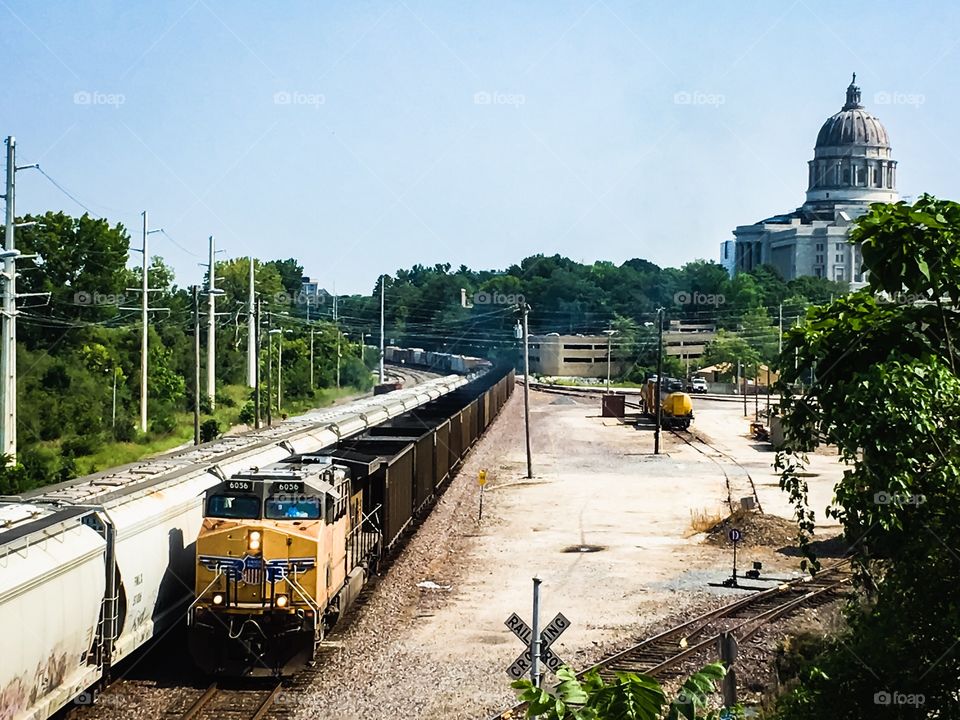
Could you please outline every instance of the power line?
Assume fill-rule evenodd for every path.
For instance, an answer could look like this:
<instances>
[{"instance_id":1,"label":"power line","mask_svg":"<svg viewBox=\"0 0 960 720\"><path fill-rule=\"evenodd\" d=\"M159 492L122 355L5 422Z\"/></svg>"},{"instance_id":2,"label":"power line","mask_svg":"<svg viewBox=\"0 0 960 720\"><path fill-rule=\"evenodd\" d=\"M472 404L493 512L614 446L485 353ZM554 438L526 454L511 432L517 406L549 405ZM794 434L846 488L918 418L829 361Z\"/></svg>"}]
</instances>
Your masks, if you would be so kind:
<instances>
[{"instance_id":1,"label":"power line","mask_svg":"<svg viewBox=\"0 0 960 720\"><path fill-rule=\"evenodd\" d=\"M47 173L42 168L39 164L35 168L59 190L70 199L85 210L90 215L97 219L103 219L101 216L93 211Z\"/></svg>"}]
</instances>

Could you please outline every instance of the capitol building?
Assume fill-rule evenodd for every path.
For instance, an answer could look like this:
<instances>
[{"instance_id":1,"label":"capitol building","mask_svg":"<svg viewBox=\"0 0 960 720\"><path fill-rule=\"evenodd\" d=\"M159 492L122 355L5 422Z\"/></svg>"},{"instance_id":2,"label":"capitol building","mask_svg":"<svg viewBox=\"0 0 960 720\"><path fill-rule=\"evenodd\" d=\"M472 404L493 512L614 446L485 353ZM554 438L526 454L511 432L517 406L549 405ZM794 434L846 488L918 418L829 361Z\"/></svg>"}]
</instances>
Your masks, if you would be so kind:
<instances>
[{"instance_id":1,"label":"capitol building","mask_svg":"<svg viewBox=\"0 0 960 720\"><path fill-rule=\"evenodd\" d=\"M877 202L895 202L899 199L896 188L896 161L892 159L888 135L881 122L861 105L861 94L855 76L846 91L846 101L841 110L826 120L818 133L813 158L809 163L806 203L792 212L773 216L752 224L738 226L733 232L735 239L721 244L721 262L731 273L750 270L759 265L772 265L787 281L803 275L848 282L855 288L863 283L859 248L847 242L853 221L868 210L869 204Z\"/></svg>"}]
</instances>

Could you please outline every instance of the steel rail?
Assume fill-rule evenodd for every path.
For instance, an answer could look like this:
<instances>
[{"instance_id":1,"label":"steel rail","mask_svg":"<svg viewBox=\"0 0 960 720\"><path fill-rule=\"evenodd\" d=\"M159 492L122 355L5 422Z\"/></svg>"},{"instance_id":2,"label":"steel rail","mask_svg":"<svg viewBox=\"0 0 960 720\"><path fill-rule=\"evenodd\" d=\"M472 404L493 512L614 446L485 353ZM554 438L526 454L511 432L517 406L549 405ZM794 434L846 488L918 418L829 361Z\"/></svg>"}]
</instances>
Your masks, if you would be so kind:
<instances>
[{"instance_id":1,"label":"steel rail","mask_svg":"<svg viewBox=\"0 0 960 720\"><path fill-rule=\"evenodd\" d=\"M578 672L576 676L581 677L591 672L614 672L621 670L655 676L663 673L689 657L715 648L720 636L719 632L709 632L707 637L690 645L682 646L677 642L678 651L668 653L663 646L665 641L685 641L709 630L712 622L732 616L744 609L757 605L763 606L768 601L786 593L804 590L798 597L791 597L744 619L730 628L740 642L747 641L772 622L813 601L840 590L850 582L848 573L849 560L842 560L812 577L805 576L756 593L704 613L643 640L632 646L609 656ZM494 716L491 720L522 717L521 713L525 705L521 703ZM829 580L834 575L840 575L839 579Z\"/></svg>"},{"instance_id":2,"label":"steel rail","mask_svg":"<svg viewBox=\"0 0 960 720\"><path fill-rule=\"evenodd\" d=\"M687 433L695 440L708 448L740 469L746 477L749 483L751 492L757 505L758 510L763 513L755 482L747 469L738 461L728 453L720 449L691 430L669 430L676 436L716 464L720 468L724 475L728 491L728 505L731 513L735 512L736 507L733 501L733 492L731 479L727 470L717 458L707 454L681 433Z\"/></svg>"},{"instance_id":3,"label":"steel rail","mask_svg":"<svg viewBox=\"0 0 960 720\"><path fill-rule=\"evenodd\" d=\"M217 682L213 682L182 714L180 720L194 720L200 717L204 710L208 708L216 697L221 695L229 697L232 693L241 698L245 693L249 693L248 689L232 690L220 688ZM261 700L257 704L250 715L250 720L262 720L276 701L283 687L282 682L276 682L268 694ZM245 709L240 706L237 710L231 709L227 712L234 713L246 713ZM221 709L217 711L218 717L225 711Z\"/></svg>"}]
</instances>

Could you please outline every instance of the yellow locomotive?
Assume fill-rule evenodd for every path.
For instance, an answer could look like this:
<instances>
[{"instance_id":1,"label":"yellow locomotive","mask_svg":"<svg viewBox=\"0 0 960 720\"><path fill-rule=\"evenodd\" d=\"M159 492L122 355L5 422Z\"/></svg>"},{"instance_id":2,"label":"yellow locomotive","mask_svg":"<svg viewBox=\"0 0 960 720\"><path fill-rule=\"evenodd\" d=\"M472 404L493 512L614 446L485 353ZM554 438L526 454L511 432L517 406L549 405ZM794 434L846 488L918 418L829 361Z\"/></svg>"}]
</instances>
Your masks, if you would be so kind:
<instances>
[{"instance_id":1,"label":"yellow locomotive","mask_svg":"<svg viewBox=\"0 0 960 720\"><path fill-rule=\"evenodd\" d=\"M682 381L671 378L662 378L660 392L661 404L661 423L663 427L677 429L688 429L694 418L692 401L689 395L683 391L684 387ZM646 381L642 388L642 402L644 414L656 420L656 401L657 381L655 377Z\"/></svg>"},{"instance_id":2,"label":"yellow locomotive","mask_svg":"<svg viewBox=\"0 0 960 720\"><path fill-rule=\"evenodd\" d=\"M352 494L349 470L324 458L295 457L276 465L235 475L205 492L203 525L196 543L196 593L188 615L189 651L200 668L214 674L282 675L311 661L326 630L362 589L369 562L379 550L379 534L363 531L362 493Z\"/></svg>"}]
</instances>

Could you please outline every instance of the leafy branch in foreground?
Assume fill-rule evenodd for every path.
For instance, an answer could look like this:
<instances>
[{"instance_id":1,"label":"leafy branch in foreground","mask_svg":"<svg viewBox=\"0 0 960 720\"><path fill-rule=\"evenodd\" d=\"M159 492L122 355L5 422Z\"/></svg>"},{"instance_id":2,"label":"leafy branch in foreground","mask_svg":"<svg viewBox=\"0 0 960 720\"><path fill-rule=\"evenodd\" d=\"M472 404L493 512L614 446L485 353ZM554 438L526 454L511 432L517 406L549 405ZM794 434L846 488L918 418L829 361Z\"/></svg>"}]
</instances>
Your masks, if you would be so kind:
<instances>
[{"instance_id":1,"label":"leafy branch in foreground","mask_svg":"<svg viewBox=\"0 0 960 720\"><path fill-rule=\"evenodd\" d=\"M529 679L516 680L511 686L518 691L520 701L527 703L526 718L540 717L546 720L679 720L713 720L742 717L741 708L707 710L708 698L716 692L716 682L724 677L726 670L722 663L711 663L689 677L682 685L676 697L668 702L666 694L657 679L641 674L617 672L614 679L608 682L595 670L588 673L581 680L566 666L556 672L560 682L552 691L535 687Z\"/></svg>"}]
</instances>

